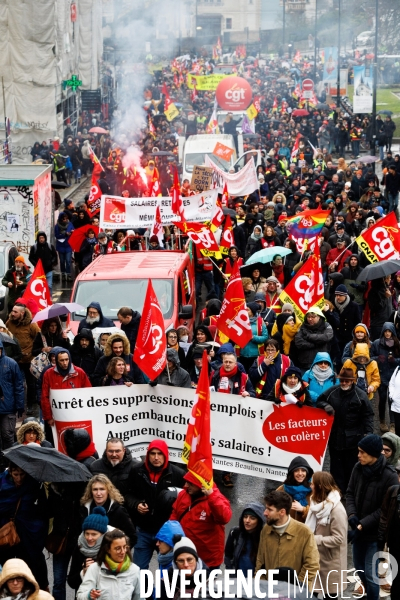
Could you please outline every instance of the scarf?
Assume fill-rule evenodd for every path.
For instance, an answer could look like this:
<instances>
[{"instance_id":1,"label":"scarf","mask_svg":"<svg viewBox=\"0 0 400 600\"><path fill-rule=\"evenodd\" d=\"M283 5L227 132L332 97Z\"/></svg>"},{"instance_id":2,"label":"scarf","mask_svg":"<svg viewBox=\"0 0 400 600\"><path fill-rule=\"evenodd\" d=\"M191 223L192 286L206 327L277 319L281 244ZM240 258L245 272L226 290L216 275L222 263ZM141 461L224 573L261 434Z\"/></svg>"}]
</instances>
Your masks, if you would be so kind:
<instances>
[{"instance_id":1,"label":"scarf","mask_svg":"<svg viewBox=\"0 0 400 600\"><path fill-rule=\"evenodd\" d=\"M394 346L394 339L386 339L385 337L385 345L391 348L392 347Z\"/></svg>"},{"instance_id":2,"label":"scarf","mask_svg":"<svg viewBox=\"0 0 400 600\"><path fill-rule=\"evenodd\" d=\"M341 314L350 302L350 296L347 296L345 301L342 304L338 303L336 297L334 302L336 307Z\"/></svg>"},{"instance_id":3,"label":"scarf","mask_svg":"<svg viewBox=\"0 0 400 600\"><path fill-rule=\"evenodd\" d=\"M317 364L312 367L312 371L316 379L319 383L322 383L328 380L333 374L333 370L330 366L328 369L324 370Z\"/></svg>"},{"instance_id":4,"label":"scarf","mask_svg":"<svg viewBox=\"0 0 400 600\"><path fill-rule=\"evenodd\" d=\"M231 394L231 388L232 384L230 384L229 379L235 376L238 370L237 364L232 371L228 372L226 372L223 366L223 364L220 368L220 377L218 390L215 390L221 393Z\"/></svg>"},{"instance_id":5,"label":"scarf","mask_svg":"<svg viewBox=\"0 0 400 600\"><path fill-rule=\"evenodd\" d=\"M165 554L158 554L158 562L160 566L166 568L172 564L173 560L174 551L172 549L171 551Z\"/></svg>"},{"instance_id":6,"label":"scarf","mask_svg":"<svg viewBox=\"0 0 400 600\"><path fill-rule=\"evenodd\" d=\"M167 341L168 348L176 350L176 352L178 352L180 347L178 342L174 345L170 345Z\"/></svg>"},{"instance_id":7,"label":"scarf","mask_svg":"<svg viewBox=\"0 0 400 600\"><path fill-rule=\"evenodd\" d=\"M327 526L330 522L330 517L332 509L338 505L341 499L340 494L337 490L332 490L324 501L317 503L310 497L310 508L305 523L311 530L314 534L318 525Z\"/></svg>"},{"instance_id":8,"label":"scarf","mask_svg":"<svg viewBox=\"0 0 400 600\"><path fill-rule=\"evenodd\" d=\"M104 535L104 534L99 537L95 542L94 546L88 546L87 541L84 535L83 531L78 538L78 546L80 553L87 558L95 558L99 551Z\"/></svg>"},{"instance_id":9,"label":"scarf","mask_svg":"<svg viewBox=\"0 0 400 600\"><path fill-rule=\"evenodd\" d=\"M303 507L308 505L307 497L311 492L311 488L303 485L290 485L284 484L284 491L288 493L293 499L298 501Z\"/></svg>"},{"instance_id":10,"label":"scarf","mask_svg":"<svg viewBox=\"0 0 400 600\"><path fill-rule=\"evenodd\" d=\"M59 226L60 233L65 234L67 232L67 228L69 224L69 220L68 223L65 225L60 222L58 222L58 226Z\"/></svg>"},{"instance_id":11,"label":"scarf","mask_svg":"<svg viewBox=\"0 0 400 600\"><path fill-rule=\"evenodd\" d=\"M261 233L261 232L258 234L254 233L254 230L250 237L252 238L250 239L256 240L260 240L262 236Z\"/></svg>"},{"instance_id":12,"label":"scarf","mask_svg":"<svg viewBox=\"0 0 400 600\"><path fill-rule=\"evenodd\" d=\"M104 562L108 570L116 574L124 572L128 570L131 564L131 561L128 555L126 555L123 562L119 563L113 561L107 553Z\"/></svg>"},{"instance_id":13,"label":"scarf","mask_svg":"<svg viewBox=\"0 0 400 600\"><path fill-rule=\"evenodd\" d=\"M23 591L15 596L11 595L6 585L4 585L4 588L0 594L0 598L3 600L27 600L28 597L32 594L33 594L33 590L31 587L27 590Z\"/></svg>"},{"instance_id":14,"label":"scarf","mask_svg":"<svg viewBox=\"0 0 400 600\"><path fill-rule=\"evenodd\" d=\"M365 465L361 467L364 478L369 479L376 475L379 471L384 465L386 460L384 456L385 455L380 455L380 456L376 462L372 465Z\"/></svg>"},{"instance_id":15,"label":"scarf","mask_svg":"<svg viewBox=\"0 0 400 600\"><path fill-rule=\"evenodd\" d=\"M302 388L301 387L302 384L300 380L294 387L290 387L286 384L282 382L282 387L287 394L293 394Z\"/></svg>"}]
</instances>

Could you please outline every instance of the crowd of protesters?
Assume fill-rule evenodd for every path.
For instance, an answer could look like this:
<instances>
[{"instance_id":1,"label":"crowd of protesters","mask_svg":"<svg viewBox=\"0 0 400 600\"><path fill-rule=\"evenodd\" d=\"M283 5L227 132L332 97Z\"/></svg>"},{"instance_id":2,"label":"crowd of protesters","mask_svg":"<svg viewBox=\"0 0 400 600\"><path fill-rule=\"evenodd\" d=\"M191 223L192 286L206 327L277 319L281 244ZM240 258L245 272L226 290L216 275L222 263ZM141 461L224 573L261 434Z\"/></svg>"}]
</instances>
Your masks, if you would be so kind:
<instances>
[{"instance_id":1,"label":"crowd of protesters","mask_svg":"<svg viewBox=\"0 0 400 600\"><path fill-rule=\"evenodd\" d=\"M267 494L264 506L255 499L244 507L238 526L226 532L232 514L229 501L216 485L209 491L192 474L171 463L164 440L153 440L143 461L136 461L119 438L109 440L100 459L87 431L71 430L65 440L69 456L88 466L93 476L85 488L51 485L47 491L15 464L8 464L0 479L0 526L14 517L21 543L8 549L0 546L0 598L20 594L9 588L19 582L27 598L37 584L45 591L49 582L43 553L50 516L55 530L65 542L63 553L53 555L54 598L65 600L67 580L80 600L103 598L100 589L115 597L139 599L139 569L147 569L156 550L159 570L216 570L222 563L238 572L278 569L280 579L307 578L310 589L319 570L325 593L337 594L341 571L347 568L347 544L352 543L354 565L360 572L359 592L374 600L380 595L372 556L386 547L399 559L397 499L399 491L400 421L399 367L400 271L366 285L357 279L368 261L354 239L397 206L400 187L400 156L390 153L395 126L390 117L376 119L382 178L360 157L360 141L375 150L371 119L342 110L312 108L308 117L292 117L300 99L294 94L297 81L310 72L306 64L295 65L298 75L274 59L251 64L251 86L260 103L254 134L244 134L245 149L260 150L259 187L249 196L229 197L235 243L224 260L214 263L194 250L196 293L199 304L207 287L206 303L193 332L184 326L166 331L168 367L151 385L165 383L185 388L196 387L201 369L208 369L210 385L217 392L256 398L261 402L314 407L334 417L329 442L329 471L314 472L303 456L294 457L283 485ZM129 307L119 308L120 333L102 313L101 303L92 302L72 344L57 318L45 321L40 328L32 322L32 307L22 301L27 265L21 255L2 281L9 287L9 320L0 324L19 343L20 353L0 341L0 382L3 398L0 408L0 433L3 450L15 442L16 417L41 411L45 427L30 416L18 430L18 443L52 444L50 389L141 384L148 381L132 359L141 315ZM146 92L147 125L112 141L109 135L93 138L86 131L93 123L86 114L76 137L68 129L61 147L49 149L39 143L31 157L52 161L58 179L69 181L58 154L71 157L71 172L76 181L91 170L89 144L105 167L99 183L103 192L134 197L149 193L140 170L145 170L150 182L156 169L163 195L170 195L179 136L205 132L213 108L214 92L193 92L175 80L172 65L157 73ZM125 230L97 233L89 229L79 253L73 254L67 238L76 227L99 224L84 201L77 207L67 198L55 229L56 249L41 231L29 258L47 260L45 270L48 280L58 259L63 277L71 278L71 256L82 270L99 254L138 249L143 232L127 241ZM314 207L330 210L319 240L326 303L321 308L311 307L300 322L292 304L279 301L280 294L311 253L298 251L288 234L285 218ZM235 262L243 269L242 282L253 338L240 349L215 328L221 301ZM169 124L163 113L163 83L168 83L172 100L183 106L180 117ZM271 263L242 266L252 254L265 248L277 248ZM188 239L165 227L163 246L184 248ZM28 366L44 350L50 362L36 381ZM124 167L124 157L132 143L143 151L140 165ZM223 472L220 481L226 489L235 486L234 474ZM395 599L400 587L397 577L384 587ZM110 328L109 334L95 339L92 331L97 327ZM202 61L199 73L213 71L213 61ZM151 250L161 250L158 237L148 239ZM230 114L221 129L232 130ZM328 572L337 569L339 579L327 578ZM183 183L182 193L191 194L189 182ZM277 78L290 75L290 83L278 83ZM379 434L374 429L374 413L379 418ZM281 256L282 247L290 248L292 254ZM157 157L157 151L168 152L169 156ZM249 77L245 63L240 73ZM318 100L327 100L323 89ZM184 488L176 494L170 487Z\"/></svg>"}]
</instances>

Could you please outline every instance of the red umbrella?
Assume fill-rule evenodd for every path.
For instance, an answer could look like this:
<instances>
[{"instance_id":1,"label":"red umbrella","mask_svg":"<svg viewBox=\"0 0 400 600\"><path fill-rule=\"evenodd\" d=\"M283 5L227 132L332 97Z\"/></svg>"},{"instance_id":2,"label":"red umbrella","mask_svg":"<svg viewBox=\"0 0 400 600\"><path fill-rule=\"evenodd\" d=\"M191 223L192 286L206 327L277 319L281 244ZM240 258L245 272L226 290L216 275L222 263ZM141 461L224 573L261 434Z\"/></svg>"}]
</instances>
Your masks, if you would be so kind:
<instances>
[{"instance_id":1,"label":"red umbrella","mask_svg":"<svg viewBox=\"0 0 400 600\"><path fill-rule=\"evenodd\" d=\"M83 242L85 240L87 231L92 228L97 238L99 231L99 227L88 224L74 230L68 240L69 244L73 251L79 252Z\"/></svg>"},{"instance_id":2,"label":"red umbrella","mask_svg":"<svg viewBox=\"0 0 400 600\"><path fill-rule=\"evenodd\" d=\"M105 134L110 133L107 130L101 127L94 127L89 130L90 133L94 133Z\"/></svg>"},{"instance_id":3,"label":"red umbrella","mask_svg":"<svg viewBox=\"0 0 400 600\"><path fill-rule=\"evenodd\" d=\"M295 109L292 113L292 115L296 117L298 116L300 117L305 116L309 116L310 113L305 109Z\"/></svg>"}]
</instances>

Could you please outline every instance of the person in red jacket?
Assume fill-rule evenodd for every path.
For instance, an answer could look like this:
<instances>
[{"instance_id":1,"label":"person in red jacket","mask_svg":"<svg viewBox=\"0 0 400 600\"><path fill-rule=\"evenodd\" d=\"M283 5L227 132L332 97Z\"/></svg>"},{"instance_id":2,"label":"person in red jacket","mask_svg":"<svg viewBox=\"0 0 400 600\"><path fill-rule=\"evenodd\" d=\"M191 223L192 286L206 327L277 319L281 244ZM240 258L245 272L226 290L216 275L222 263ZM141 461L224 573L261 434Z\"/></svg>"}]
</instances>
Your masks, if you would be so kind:
<instances>
[{"instance_id":1,"label":"person in red jacket","mask_svg":"<svg viewBox=\"0 0 400 600\"><path fill-rule=\"evenodd\" d=\"M43 418L50 427L54 425L54 421L51 409L50 400L50 389L70 389L92 387L89 379L85 372L80 368L73 365L69 351L60 347L55 352L55 366L46 370L43 377L41 403Z\"/></svg>"},{"instance_id":2,"label":"person in red jacket","mask_svg":"<svg viewBox=\"0 0 400 600\"><path fill-rule=\"evenodd\" d=\"M211 489L207 490L194 475L189 472L184 476L186 482L184 488L179 494L173 506L170 520L179 521L186 535L193 541L202 560L210 570L219 568L224 559L225 525L231 520L232 512L229 500L219 491L215 484Z\"/></svg>"},{"instance_id":3,"label":"person in red jacket","mask_svg":"<svg viewBox=\"0 0 400 600\"><path fill-rule=\"evenodd\" d=\"M326 264L328 267L329 272L340 272L345 265L345 261L348 261L352 254L350 250L345 249L345 241L338 239L336 248L332 248L328 253L326 259Z\"/></svg>"}]
</instances>

